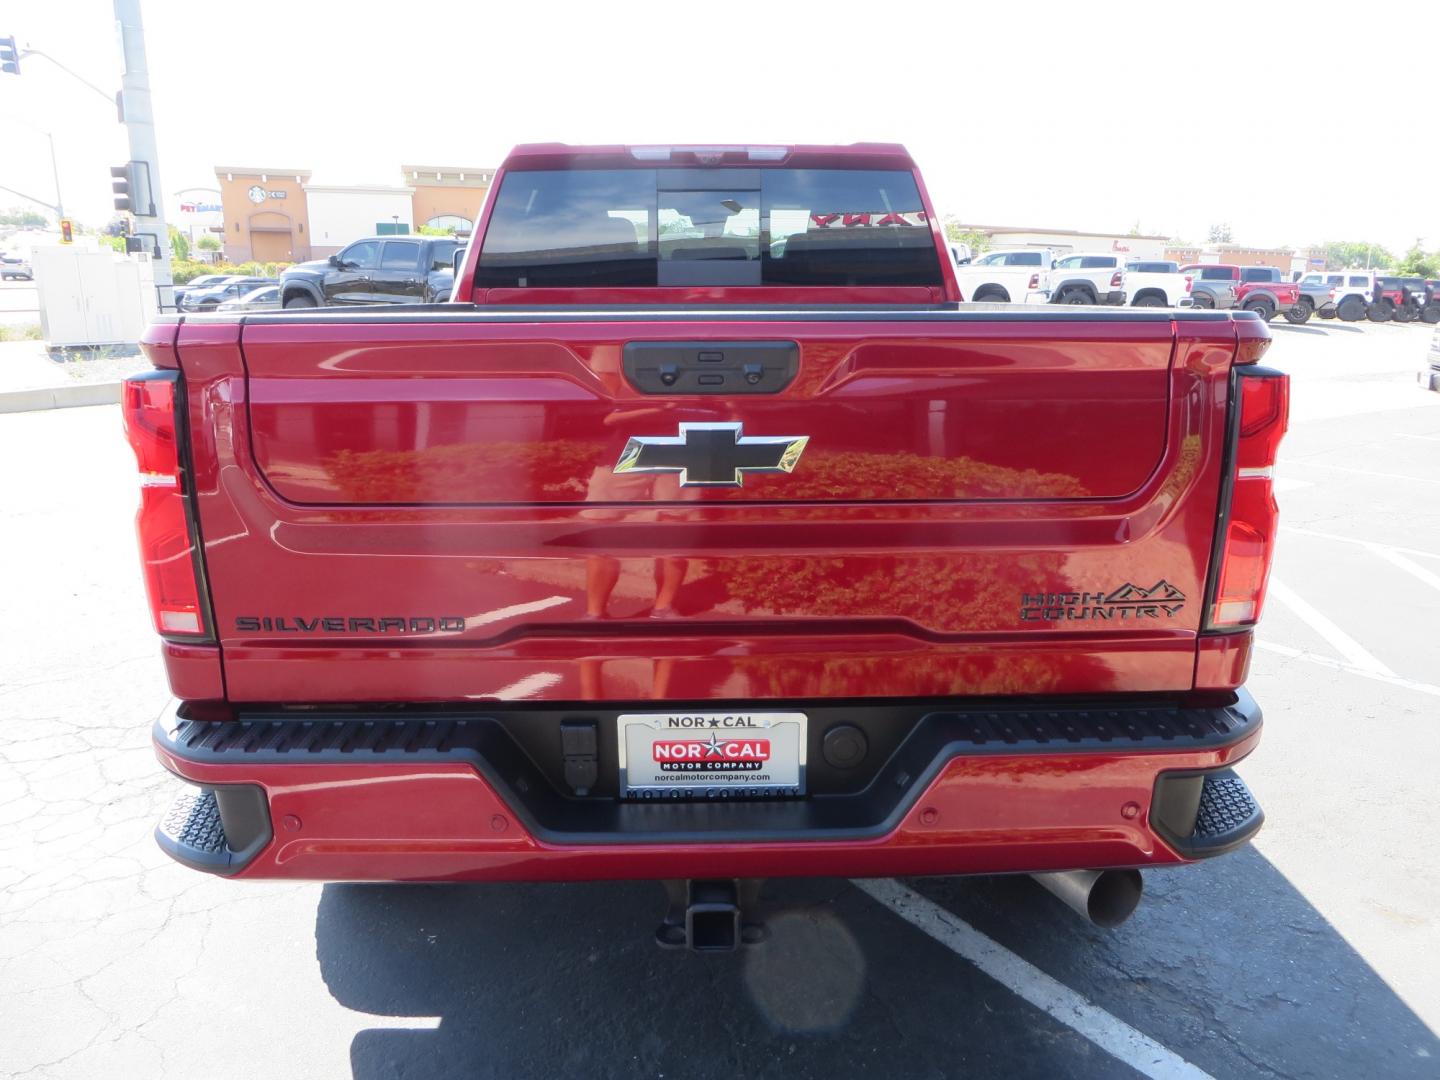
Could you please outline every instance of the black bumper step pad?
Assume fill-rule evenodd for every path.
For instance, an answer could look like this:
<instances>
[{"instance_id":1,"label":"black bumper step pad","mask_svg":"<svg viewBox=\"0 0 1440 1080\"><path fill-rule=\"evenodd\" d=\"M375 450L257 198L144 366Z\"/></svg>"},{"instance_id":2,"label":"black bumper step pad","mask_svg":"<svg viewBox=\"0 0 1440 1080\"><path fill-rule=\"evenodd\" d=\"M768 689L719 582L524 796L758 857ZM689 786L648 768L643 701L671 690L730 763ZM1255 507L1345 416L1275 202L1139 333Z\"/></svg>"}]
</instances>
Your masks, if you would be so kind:
<instances>
[{"instance_id":1,"label":"black bumper step pad","mask_svg":"<svg viewBox=\"0 0 1440 1080\"><path fill-rule=\"evenodd\" d=\"M1244 781L1229 768L1207 772L1163 774L1157 782L1151 815L1151 825L1182 856L1193 859L1213 857L1230 851L1251 839L1263 824L1264 814Z\"/></svg>"},{"instance_id":2,"label":"black bumper step pad","mask_svg":"<svg viewBox=\"0 0 1440 1080\"><path fill-rule=\"evenodd\" d=\"M155 829L156 841L164 851L179 862L198 870L224 875L239 872L271 838L268 807L263 790L253 785L224 785L219 787L187 787L179 792Z\"/></svg>"},{"instance_id":3,"label":"black bumper step pad","mask_svg":"<svg viewBox=\"0 0 1440 1080\"><path fill-rule=\"evenodd\" d=\"M214 791L207 789L187 789L180 791L156 828L156 840L172 857L196 868L220 872L228 868L232 855L226 841Z\"/></svg>"},{"instance_id":4,"label":"black bumper step pad","mask_svg":"<svg viewBox=\"0 0 1440 1080\"><path fill-rule=\"evenodd\" d=\"M1263 824L1263 813L1244 781L1229 770L1225 772L1210 774L1205 777L1192 844L1198 847L1231 846L1248 838Z\"/></svg>"},{"instance_id":5,"label":"black bumper step pad","mask_svg":"<svg viewBox=\"0 0 1440 1080\"><path fill-rule=\"evenodd\" d=\"M302 764L307 758L331 762L357 762L373 755L399 759L414 755L426 760L464 759L486 746L493 729L551 721L550 712L515 712L500 716L479 712L422 714L402 717L360 709L348 716L286 716L258 711L232 721L199 721L177 716L162 720L156 736L175 754L196 762L250 760ZM1046 751L1137 749L1201 749L1232 744L1260 724L1260 711L1246 694L1233 704L1206 708L1174 706L1076 707L1039 709L1012 706L989 709L952 710L912 705L908 722L917 730L930 729L971 752ZM658 711L654 704L556 710L554 717ZM817 730L824 728L826 709L795 706L810 715ZM788 708L785 704L767 703L757 707L760 711Z\"/></svg>"}]
</instances>

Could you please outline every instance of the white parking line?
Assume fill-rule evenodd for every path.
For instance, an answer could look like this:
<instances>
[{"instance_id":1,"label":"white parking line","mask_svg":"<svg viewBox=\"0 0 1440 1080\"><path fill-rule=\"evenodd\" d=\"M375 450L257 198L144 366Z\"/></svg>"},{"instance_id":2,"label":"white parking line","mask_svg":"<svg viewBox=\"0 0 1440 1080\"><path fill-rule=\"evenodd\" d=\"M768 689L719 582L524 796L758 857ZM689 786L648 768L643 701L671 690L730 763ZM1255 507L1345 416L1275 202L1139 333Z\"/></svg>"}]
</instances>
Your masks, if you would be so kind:
<instances>
[{"instance_id":1,"label":"white parking line","mask_svg":"<svg viewBox=\"0 0 1440 1080\"><path fill-rule=\"evenodd\" d=\"M1367 547L1376 546L1383 546L1392 551L1419 557L1440 559L1440 552L1433 552L1401 546L1382 544L1357 538L1294 526L1281 525L1281 531Z\"/></svg>"},{"instance_id":2,"label":"white parking line","mask_svg":"<svg viewBox=\"0 0 1440 1080\"><path fill-rule=\"evenodd\" d=\"M1286 461L1286 467L1293 465L1321 468L1358 475L1433 485L1440 485L1440 479L1428 478L1353 468L1318 462L1312 462L1301 459L1295 459Z\"/></svg>"},{"instance_id":3,"label":"white parking line","mask_svg":"<svg viewBox=\"0 0 1440 1080\"><path fill-rule=\"evenodd\" d=\"M1394 675L1385 675L1357 667L1332 658L1273 642L1256 640L1256 648L1292 659L1296 659L1309 663L1359 676L1400 688L1440 697L1440 686L1421 682Z\"/></svg>"},{"instance_id":4,"label":"white parking line","mask_svg":"<svg viewBox=\"0 0 1440 1080\"><path fill-rule=\"evenodd\" d=\"M1366 549L1378 557L1405 571L1436 590L1440 590L1440 576L1387 546L1378 544L1365 544Z\"/></svg>"},{"instance_id":5,"label":"white parking line","mask_svg":"<svg viewBox=\"0 0 1440 1080\"><path fill-rule=\"evenodd\" d=\"M1269 585L1269 595L1278 599L1345 657L1352 667L1376 674L1393 677L1395 673L1338 626L1279 580L1272 576Z\"/></svg>"},{"instance_id":6,"label":"white parking line","mask_svg":"<svg viewBox=\"0 0 1440 1080\"><path fill-rule=\"evenodd\" d=\"M1210 1080L1210 1075L1068 988L945 909L898 882L887 880L854 880L852 884L1022 998L1143 1075L1154 1078L1190 1078Z\"/></svg>"}]
</instances>

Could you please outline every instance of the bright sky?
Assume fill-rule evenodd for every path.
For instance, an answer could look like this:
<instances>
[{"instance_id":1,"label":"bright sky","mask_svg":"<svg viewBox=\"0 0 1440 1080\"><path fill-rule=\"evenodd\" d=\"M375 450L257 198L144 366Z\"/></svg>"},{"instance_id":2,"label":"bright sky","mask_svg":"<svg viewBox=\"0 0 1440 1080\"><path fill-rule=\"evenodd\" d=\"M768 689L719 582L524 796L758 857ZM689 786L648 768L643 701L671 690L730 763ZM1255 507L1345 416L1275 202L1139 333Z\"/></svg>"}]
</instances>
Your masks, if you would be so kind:
<instances>
[{"instance_id":1,"label":"bright sky","mask_svg":"<svg viewBox=\"0 0 1440 1080\"><path fill-rule=\"evenodd\" d=\"M639 3L378 2L146 0L144 9L164 190L213 186L215 164L310 168L319 182L399 183L399 163L491 166L516 142L903 142L918 160L940 212L978 223L1161 233L1203 242L1211 223L1230 222L1236 240L1269 246L1367 238L1401 252L1419 237L1440 248L1432 95L1440 3L1401 4L1404 24L1346 2L1270 3L1027 3L918 5ZM109 166L129 157L113 107L39 57L23 60L21 77L0 75L0 183L52 202L54 186L44 131L54 132L65 209L90 225L110 220ZM20 0L0 6L0 34L51 54L104 89L118 89L121 69L111 0ZM0 207L21 202L0 191Z\"/></svg>"}]
</instances>

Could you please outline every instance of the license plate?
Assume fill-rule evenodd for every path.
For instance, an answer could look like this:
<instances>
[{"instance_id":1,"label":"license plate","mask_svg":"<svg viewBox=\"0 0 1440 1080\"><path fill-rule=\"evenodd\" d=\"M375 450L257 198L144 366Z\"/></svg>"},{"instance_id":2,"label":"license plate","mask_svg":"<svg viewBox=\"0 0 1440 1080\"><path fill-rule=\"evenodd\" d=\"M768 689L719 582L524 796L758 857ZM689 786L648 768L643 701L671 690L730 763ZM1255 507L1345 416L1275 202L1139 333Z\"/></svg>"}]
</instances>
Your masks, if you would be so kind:
<instances>
[{"instance_id":1,"label":"license plate","mask_svg":"<svg viewBox=\"0 0 1440 1080\"><path fill-rule=\"evenodd\" d=\"M618 717L618 747L621 796L633 798L757 797L803 795L807 717L795 712L626 713Z\"/></svg>"}]
</instances>

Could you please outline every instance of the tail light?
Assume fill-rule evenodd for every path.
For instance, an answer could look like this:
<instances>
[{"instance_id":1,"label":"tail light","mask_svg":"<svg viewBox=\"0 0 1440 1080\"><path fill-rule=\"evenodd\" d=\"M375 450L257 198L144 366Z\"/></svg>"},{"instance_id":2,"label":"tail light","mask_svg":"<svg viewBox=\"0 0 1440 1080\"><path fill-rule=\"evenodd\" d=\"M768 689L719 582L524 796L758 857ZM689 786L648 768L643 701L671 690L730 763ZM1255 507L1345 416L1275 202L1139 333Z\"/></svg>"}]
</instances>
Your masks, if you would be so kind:
<instances>
[{"instance_id":1,"label":"tail light","mask_svg":"<svg viewBox=\"0 0 1440 1080\"><path fill-rule=\"evenodd\" d=\"M1185 276L1185 291L1187 294L1191 293L1193 285L1193 279L1189 276Z\"/></svg>"},{"instance_id":2,"label":"tail light","mask_svg":"<svg viewBox=\"0 0 1440 1080\"><path fill-rule=\"evenodd\" d=\"M1120 288L1123 281L1123 271L1117 270L1112 276L1110 283L1110 288Z\"/></svg>"},{"instance_id":3,"label":"tail light","mask_svg":"<svg viewBox=\"0 0 1440 1080\"><path fill-rule=\"evenodd\" d=\"M1329 299L1331 302L1335 301L1337 292L1338 291L1334 288L1329 289Z\"/></svg>"},{"instance_id":4,"label":"tail light","mask_svg":"<svg viewBox=\"0 0 1440 1080\"><path fill-rule=\"evenodd\" d=\"M181 428L177 420L184 397L178 371L154 371L127 379L123 384L122 409L126 435L135 454L140 477L141 499L136 521L141 560L155 628L163 637L189 641L209 639L208 614L199 582L197 536L179 446Z\"/></svg>"},{"instance_id":5,"label":"tail light","mask_svg":"<svg viewBox=\"0 0 1440 1080\"><path fill-rule=\"evenodd\" d=\"M1038 272L1031 275L1028 286L1029 290L1037 290L1039 287L1039 274Z\"/></svg>"},{"instance_id":6,"label":"tail light","mask_svg":"<svg viewBox=\"0 0 1440 1080\"><path fill-rule=\"evenodd\" d=\"M1233 377L1234 394L1229 461L1222 516L1212 569L1212 590L1207 610L1207 628L1226 631L1252 625L1260 618L1271 565L1278 522L1278 509L1273 492L1273 469L1281 439L1287 428L1289 387L1287 374L1255 365L1269 341L1265 339L1242 340Z\"/></svg>"}]
</instances>

